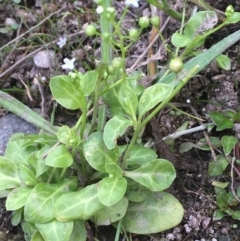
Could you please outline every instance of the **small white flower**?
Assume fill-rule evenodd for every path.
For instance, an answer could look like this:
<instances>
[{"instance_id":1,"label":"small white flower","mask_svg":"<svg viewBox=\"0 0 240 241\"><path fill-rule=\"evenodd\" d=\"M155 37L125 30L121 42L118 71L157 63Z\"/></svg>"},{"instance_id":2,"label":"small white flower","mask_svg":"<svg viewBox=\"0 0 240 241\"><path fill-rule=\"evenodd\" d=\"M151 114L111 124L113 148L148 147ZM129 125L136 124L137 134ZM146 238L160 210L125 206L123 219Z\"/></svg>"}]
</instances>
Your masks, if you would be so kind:
<instances>
[{"instance_id":1,"label":"small white flower","mask_svg":"<svg viewBox=\"0 0 240 241\"><path fill-rule=\"evenodd\" d=\"M139 0L125 0L125 5L127 6L131 5L135 7L136 8L140 7L139 6L139 2L138 4Z\"/></svg>"},{"instance_id":2,"label":"small white flower","mask_svg":"<svg viewBox=\"0 0 240 241\"><path fill-rule=\"evenodd\" d=\"M64 69L68 69L73 70L74 68L74 63L76 59L74 58L72 59L64 58L64 60L63 60L65 64L62 65L63 70Z\"/></svg>"},{"instance_id":3,"label":"small white flower","mask_svg":"<svg viewBox=\"0 0 240 241\"><path fill-rule=\"evenodd\" d=\"M99 15L103 13L104 10L102 6L98 6L96 9L96 13L100 14Z\"/></svg>"},{"instance_id":4,"label":"small white flower","mask_svg":"<svg viewBox=\"0 0 240 241\"><path fill-rule=\"evenodd\" d=\"M67 39L64 35L64 37L60 37L58 43L57 41L57 45L61 48L66 44Z\"/></svg>"},{"instance_id":5,"label":"small white flower","mask_svg":"<svg viewBox=\"0 0 240 241\"><path fill-rule=\"evenodd\" d=\"M191 103L191 100L189 99L186 100L187 103Z\"/></svg>"}]
</instances>

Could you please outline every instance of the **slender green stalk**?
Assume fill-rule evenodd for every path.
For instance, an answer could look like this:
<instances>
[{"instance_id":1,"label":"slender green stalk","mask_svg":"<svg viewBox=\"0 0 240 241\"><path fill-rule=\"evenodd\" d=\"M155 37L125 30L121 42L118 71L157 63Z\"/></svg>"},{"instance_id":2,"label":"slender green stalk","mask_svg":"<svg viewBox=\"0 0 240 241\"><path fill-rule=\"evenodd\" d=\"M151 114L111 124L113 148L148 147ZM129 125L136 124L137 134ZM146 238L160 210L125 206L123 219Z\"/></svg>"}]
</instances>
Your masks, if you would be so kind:
<instances>
[{"instance_id":1,"label":"slender green stalk","mask_svg":"<svg viewBox=\"0 0 240 241\"><path fill-rule=\"evenodd\" d=\"M121 228L122 224L121 226L122 222L122 219L121 218L118 222L117 230L114 241L119 241L120 234Z\"/></svg>"},{"instance_id":2,"label":"slender green stalk","mask_svg":"<svg viewBox=\"0 0 240 241\"><path fill-rule=\"evenodd\" d=\"M106 63L108 64L112 61L113 57L113 50L111 46L106 42L102 40L101 43L101 60ZM112 32L113 26L112 28L112 23L105 18L104 18L102 14L100 17L100 23L101 33L107 33L111 34ZM104 0L102 5L105 10L108 7L112 7L112 0Z\"/></svg>"}]
</instances>

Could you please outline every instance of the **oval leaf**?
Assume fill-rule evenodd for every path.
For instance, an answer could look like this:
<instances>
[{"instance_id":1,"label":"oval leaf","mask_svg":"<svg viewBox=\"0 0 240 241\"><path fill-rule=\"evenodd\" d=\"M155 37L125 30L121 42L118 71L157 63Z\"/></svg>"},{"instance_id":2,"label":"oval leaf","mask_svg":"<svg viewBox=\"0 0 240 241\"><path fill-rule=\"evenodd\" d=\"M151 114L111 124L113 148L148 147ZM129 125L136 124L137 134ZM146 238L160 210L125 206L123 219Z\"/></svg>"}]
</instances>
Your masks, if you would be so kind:
<instances>
[{"instance_id":1,"label":"oval leaf","mask_svg":"<svg viewBox=\"0 0 240 241\"><path fill-rule=\"evenodd\" d=\"M28 198L25 204L24 211L24 215L25 219L27 222L38 223L44 223L48 222L54 218L54 213L55 199L61 195L69 191L75 190L77 186L77 179L70 179L72 180L67 180L61 183L55 184L41 183L37 184L28 197Z\"/></svg>"},{"instance_id":2,"label":"oval leaf","mask_svg":"<svg viewBox=\"0 0 240 241\"><path fill-rule=\"evenodd\" d=\"M122 220L122 224L125 230L128 232L140 234L149 234L161 232L169 229L174 227L180 223L183 217L184 211L183 207L177 199L172 195L168 193L164 192L158 193L152 193L152 195L148 196L144 201L136 203L134 202L129 202L129 206L126 214Z\"/></svg>"},{"instance_id":3,"label":"oval leaf","mask_svg":"<svg viewBox=\"0 0 240 241\"><path fill-rule=\"evenodd\" d=\"M190 44L193 40L193 38L189 38L189 37L179 33L174 33L171 38L171 43L175 46L181 48L186 46Z\"/></svg>"},{"instance_id":4,"label":"oval leaf","mask_svg":"<svg viewBox=\"0 0 240 241\"><path fill-rule=\"evenodd\" d=\"M127 113L131 115L134 114L136 114L136 112L138 105L138 100L136 95L134 91L125 85L120 89L119 94L119 101L126 112Z\"/></svg>"},{"instance_id":5,"label":"oval leaf","mask_svg":"<svg viewBox=\"0 0 240 241\"><path fill-rule=\"evenodd\" d=\"M16 189L13 189L9 194L6 201L6 209L9 210L16 210L24 206L32 190L32 189L24 187L20 187Z\"/></svg>"},{"instance_id":6,"label":"oval leaf","mask_svg":"<svg viewBox=\"0 0 240 241\"><path fill-rule=\"evenodd\" d=\"M127 128L132 125L132 121L129 120L121 116L116 115L107 122L104 128L104 131L103 136L104 142L108 149L112 149L116 146L118 137L123 135Z\"/></svg>"},{"instance_id":7,"label":"oval leaf","mask_svg":"<svg viewBox=\"0 0 240 241\"><path fill-rule=\"evenodd\" d=\"M93 91L97 82L98 78L98 74L94 69L93 71L89 71L87 72L83 75L81 80L79 81L83 81L83 85L84 91L83 91L85 96L89 96Z\"/></svg>"},{"instance_id":8,"label":"oval leaf","mask_svg":"<svg viewBox=\"0 0 240 241\"><path fill-rule=\"evenodd\" d=\"M98 193L98 197L101 203L106 206L111 206L118 202L124 195L126 191L127 186L127 182L125 178L121 177L121 178L108 177L103 179L99 182Z\"/></svg>"},{"instance_id":9,"label":"oval leaf","mask_svg":"<svg viewBox=\"0 0 240 241\"><path fill-rule=\"evenodd\" d=\"M37 228L41 234L45 241L51 241L55 240L60 241L64 241L69 240L72 232L74 223L72 222L65 222L65 223L57 221L58 220L52 220L51 222L45 223L41 223L43 224L37 223L35 224Z\"/></svg>"},{"instance_id":10,"label":"oval leaf","mask_svg":"<svg viewBox=\"0 0 240 241\"><path fill-rule=\"evenodd\" d=\"M124 172L124 176L128 177L132 179L153 191L161 191L169 187L172 183L176 176L176 173L172 163L164 159L157 159L155 160L145 164L139 168L133 171L128 171Z\"/></svg>"},{"instance_id":11,"label":"oval leaf","mask_svg":"<svg viewBox=\"0 0 240 241\"><path fill-rule=\"evenodd\" d=\"M99 211L93 216L91 220L97 225L109 225L121 219L125 214L127 210L128 204L128 199L125 197L123 197L120 201L113 205L109 207L105 207Z\"/></svg>"},{"instance_id":12,"label":"oval leaf","mask_svg":"<svg viewBox=\"0 0 240 241\"><path fill-rule=\"evenodd\" d=\"M4 157L0 157L0 190L15 188L20 186L21 184L21 180L18 175L18 169L16 165L10 160L9 159Z\"/></svg>"},{"instance_id":13,"label":"oval leaf","mask_svg":"<svg viewBox=\"0 0 240 241\"><path fill-rule=\"evenodd\" d=\"M237 144L238 140L236 137L232 136L223 136L221 139L221 141L223 149L225 155L229 155L235 146Z\"/></svg>"},{"instance_id":14,"label":"oval leaf","mask_svg":"<svg viewBox=\"0 0 240 241\"><path fill-rule=\"evenodd\" d=\"M79 191L65 194L58 198L55 204L55 216L59 221L63 222L80 219L82 220L86 220L90 218L92 216L98 211L104 207L99 200L98 195L98 184L94 184L86 187Z\"/></svg>"},{"instance_id":15,"label":"oval leaf","mask_svg":"<svg viewBox=\"0 0 240 241\"><path fill-rule=\"evenodd\" d=\"M100 132L96 132L92 134L91 134L88 139L84 142L84 154L89 164L95 169L101 172L106 172L105 169L105 163L116 163L117 159L117 157L114 151L115 150L108 150L105 146L103 140L102 134Z\"/></svg>"},{"instance_id":16,"label":"oval leaf","mask_svg":"<svg viewBox=\"0 0 240 241\"><path fill-rule=\"evenodd\" d=\"M220 55L216 58L216 59L218 66L222 69L226 70L230 70L231 68L231 59L227 56L222 54Z\"/></svg>"},{"instance_id":17,"label":"oval leaf","mask_svg":"<svg viewBox=\"0 0 240 241\"><path fill-rule=\"evenodd\" d=\"M59 104L66 108L71 110L75 110L81 108L83 108L86 104L86 100L83 93L74 83L71 77L69 76L63 75L59 75L61 76L56 76L51 78L50 83L50 88L54 98Z\"/></svg>"},{"instance_id":18,"label":"oval leaf","mask_svg":"<svg viewBox=\"0 0 240 241\"><path fill-rule=\"evenodd\" d=\"M72 155L69 153L65 145L60 145L51 150L47 157L46 158L46 165L53 167L64 168L66 168L72 165L73 161Z\"/></svg>"},{"instance_id":19,"label":"oval leaf","mask_svg":"<svg viewBox=\"0 0 240 241\"><path fill-rule=\"evenodd\" d=\"M139 115L139 119L141 119L146 112L154 107L169 96L173 90L173 85L163 84L156 84L154 85L149 87L145 90L140 98L139 103L138 109Z\"/></svg>"}]
</instances>

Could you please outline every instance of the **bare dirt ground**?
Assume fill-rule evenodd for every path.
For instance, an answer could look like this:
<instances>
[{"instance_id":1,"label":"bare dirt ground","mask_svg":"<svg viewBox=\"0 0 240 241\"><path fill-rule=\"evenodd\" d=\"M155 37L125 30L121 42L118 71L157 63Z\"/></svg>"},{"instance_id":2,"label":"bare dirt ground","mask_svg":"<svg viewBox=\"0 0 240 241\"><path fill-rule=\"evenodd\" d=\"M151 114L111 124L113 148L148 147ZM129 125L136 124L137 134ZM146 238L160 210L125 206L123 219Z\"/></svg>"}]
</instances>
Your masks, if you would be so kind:
<instances>
[{"instance_id":1,"label":"bare dirt ground","mask_svg":"<svg viewBox=\"0 0 240 241\"><path fill-rule=\"evenodd\" d=\"M76 57L76 69L83 71L89 68L94 68L94 60L99 54L100 40L87 38L82 31L84 24L97 21L97 17L93 1L46 1L28 0L19 5L14 4L13 1L0 0L0 27L4 27L4 23L7 19L18 22L19 28L5 33L0 33L0 58L0 88L8 92L32 108L39 108L45 118L49 120L52 107L52 100L48 85L49 77L65 72L60 67L65 57L71 58ZM213 221L213 214L217 207L214 189L211 184L214 179L208 176L208 164L211 158L211 153L193 149L185 154L179 154L178 149L180 142L188 140L195 142L204 136L201 132L179 138L176 142L173 151L161 141L163 137L175 132L185 120L191 121L192 126L198 125L196 121L185 115L177 115L172 113L170 109L165 109L164 112L155 117L148 126L144 137L147 141L150 137L155 143L155 147L160 157L165 158L172 162L177 170L177 177L173 185L168 191L175 195L184 207L185 213L182 222L176 227L163 233L151 235L133 235L131 240L138 241L153 240L210 241L230 241L239 240L240 232L240 222L228 216L219 221ZM232 60L232 69L228 71L221 70L213 63L192 80L191 85L186 86L175 100L173 104L190 114L196 113L207 121L206 113L214 109L223 110L229 108L236 110L239 108L240 94L239 84L240 78L239 55L239 42L228 50L227 54ZM11 213L4 211L4 198L0 204L0 240L24 240L20 227L11 227L10 222ZM132 65L147 47L149 43L148 35L151 29L147 29L128 54L128 68ZM33 57L40 51L45 49L54 50L54 65L49 68L40 68L36 66ZM93 235L100 240L114 240L115 229L110 227L96 227L90 223L89 230L89 241ZM138 9L130 9L131 13L127 17L131 24L135 21L136 17L151 13L149 4L142 0ZM205 48L209 47L240 27L235 25L227 29L224 29L208 39L205 44ZM236 11L240 10L238 1L209 1L210 5L219 10L224 11L228 4L232 4ZM56 124L70 122L75 119L75 113L68 114L60 108L57 112ZM172 19L162 34L167 38L178 29L179 23ZM61 49L55 44L61 36L67 36L67 44ZM123 1L114 1L118 12L123 11ZM47 80L40 84L35 78L37 74L43 77ZM221 181L229 181L229 175L227 171L225 176L220 177ZM194 7L189 1L187 5L187 13ZM0 117L8 114L6 110L0 109ZM160 59L161 65L166 64L167 58ZM153 45L156 52L160 43ZM208 135L220 135L214 131ZM141 66L142 70L146 72L146 66ZM210 104L217 101L217 107ZM163 22L168 17L162 15ZM191 104L186 103L187 99L191 100Z\"/></svg>"}]
</instances>

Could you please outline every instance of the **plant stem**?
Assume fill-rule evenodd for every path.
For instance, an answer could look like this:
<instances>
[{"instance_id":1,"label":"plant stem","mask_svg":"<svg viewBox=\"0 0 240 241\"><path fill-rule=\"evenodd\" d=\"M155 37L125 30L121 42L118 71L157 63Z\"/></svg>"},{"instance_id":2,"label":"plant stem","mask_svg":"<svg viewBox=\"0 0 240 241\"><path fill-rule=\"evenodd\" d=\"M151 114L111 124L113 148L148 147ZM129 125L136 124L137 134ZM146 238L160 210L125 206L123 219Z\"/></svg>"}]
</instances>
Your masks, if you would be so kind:
<instances>
[{"instance_id":1,"label":"plant stem","mask_svg":"<svg viewBox=\"0 0 240 241\"><path fill-rule=\"evenodd\" d=\"M108 64L112 61L113 55L113 50L110 44L109 44L103 40L101 40L101 60L106 63ZM106 19L104 18L103 13L100 17L100 23L101 33L107 33L111 34L112 32L112 23ZM104 9L109 8L107 7L112 7L112 0L104 0L102 5Z\"/></svg>"}]
</instances>

